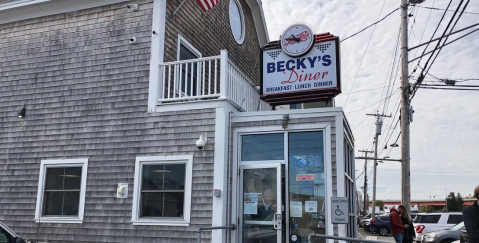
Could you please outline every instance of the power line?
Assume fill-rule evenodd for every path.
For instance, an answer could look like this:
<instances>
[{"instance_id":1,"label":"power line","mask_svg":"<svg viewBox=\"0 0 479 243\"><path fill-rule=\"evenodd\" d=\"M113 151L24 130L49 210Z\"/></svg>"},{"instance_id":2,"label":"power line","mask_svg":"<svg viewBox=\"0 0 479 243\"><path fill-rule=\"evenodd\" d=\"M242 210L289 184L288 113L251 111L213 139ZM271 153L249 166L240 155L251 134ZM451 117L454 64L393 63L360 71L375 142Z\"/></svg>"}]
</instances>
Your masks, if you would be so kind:
<instances>
[{"instance_id":1,"label":"power line","mask_svg":"<svg viewBox=\"0 0 479 243\"><path fill-rule=\"evenodd\" d=\"M375 25L372 32L367 45L364 53L360 63L356 74L352 84L350 92L353 90L354 86L356 80L360 70L365 57L371 41L374 34L375 33L376 25ZM379 19L386 1L387 0L384 0L383 4L379 13L378 18ZM347 98L344 105L343 104L343 109L345 110L347 103L349 99L349 94L348 94ZM347 38L343 40L343 41L351 37L353 37L351 36ZM357 34L352 35L354 36L355 35Z\"/></svg>"},{"instance_id":2,"label":"power line","mask_svg":"<svg viewBox=\"0 0 479 243\"><path fill-rule=\"evenodd\" d=\"M441 50L447 40L447 36L445 40L442 47L440 47L438 51L433 60L429 66L428 68L428 65L435 53L435 51L441 44L442 38L444 38L447 32L462 4L464 0L461 0L457 7L457 8L447 25L443 33L431 55L429 57L421 71L421 75L420 73L419 78L416 82L416 85L413 91L413 93L409 100L410 101L413 99L416 93L422 82L421 78L424 78L424 72L427 74L430 69L435 61ZM462 12L461 13L454 24L449 32L451 33L453 29L462 15ZM465 6L462 11L463 12L467 6L470 0L468 0ZM429 43L428 44L424 50L423 53L424 54ZM448 9L452 0L451 1L446 9ZM446 12L446 10L443 15L443 17L445 16ZM418 65L421 60L421 58L418 63ZM442 17L441 19L440 23L442 21ZM431 41L432 39L434 37L431 37ZM421 57L422 58L423 54Z\"/></svg>"},{"instance_id":3,"label":"power line","mask_svg":"<svg viewBox=\"0 0 479 243\"><path fill-rule=\"evenodd\" d=\"M360 33L373 26L374 25L375 25L379 23L385 19L389 16L396 11L400 9L399 7L397 8L388 14L380 20L366 27L360 31L352 35L345 38L346 39L341 40L341 42L343 42L348 39ZM381 7L381 11L382 13L382 9ZM384 7L384 2L383 5Z\"/></svg>"},{"instance_id":4,"label":"power line","mask_svg":"<svg viewBox=\"0 0 479 243\"><path fill-rule=\"evenodd\" d=\"M432 89L447 90L455 90L470 91L479 91L479 89L469 89L453 88L446 88L430 87L426 87L422 86L417 88L426 89Z\"/></svg>"},{"instance_id":5,"label":"power line","mask_svg":"<svg viewBox=\"0 0 479 243\"><path fill-rule=\"evenodd\" d=\"M425 28L424 26L423 32L419 41L420 44L422 40L423 39L426 28L427 28L428 22L430 18L432 11L432 9L429 13L428 17L426 21ZM414 56L414 58L416 58L418 50L417 48ZM435 1L436 0L434 0L432 6L433 7L434 7ZM413 73L414 73L416 69L414 69L412 73L409 76ZM419 66L419 63L418 64Z\"/></svg>"},{"instance_id":6,"label":"power line","mask_svg":"<svg viewBox=\"0 0 479 243\"><path fill-rule=\"evenodd\" d=\"M455 10L449 10L437 8L428 7L424 7L417 5L416 5L417 7L427 9L431 9L431 11L434 10L442 10L451 11L451 12ZM479 13L471 12L463 12L467 14L472 14L479 15Z\"/></svg>"},{"instance_id":7,"label":"power line","mask_svg":"<svg viewBox=\"0 0 479 243\"><path fill-rule=\"evenodd\" d=\"M398 88L395 92L388 97L387 97L384 99L378 102L363 108L356 110L348 112L345 113L347 114L355 112L362 110L363 110L370 107L382 102L385 100L386 100L392 96L397 93L397 91L401 90L399 89Z\"/></svg>"}]
</instances>

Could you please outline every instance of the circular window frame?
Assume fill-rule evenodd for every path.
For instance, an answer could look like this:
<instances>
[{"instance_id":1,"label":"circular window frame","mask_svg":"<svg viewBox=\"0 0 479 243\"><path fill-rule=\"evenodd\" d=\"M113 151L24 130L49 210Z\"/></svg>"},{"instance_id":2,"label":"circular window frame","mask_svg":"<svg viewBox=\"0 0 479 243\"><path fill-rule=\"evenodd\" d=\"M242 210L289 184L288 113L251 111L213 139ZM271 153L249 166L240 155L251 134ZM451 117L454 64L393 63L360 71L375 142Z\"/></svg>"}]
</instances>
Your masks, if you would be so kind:
<instances>
[{"instance_id":1,"label":"circular window frame","mask_svg":"<svg viewBox=\"0 0 479 243\"><path fill-rule=\"evenodd\" d=\"M240 15L241 21L241 30L242 34L240 38L238 40L234 34L231 19L231 14L229 10L229 21L230 25L231 33L238 44L242 44L244 41L246 33L245 28L245 26L244 13L243 13L241 5L238 0L230 0L229 7L233 2L235 3L237 8ZM230 6L229 9L230 11Z\"/></svg>"}]
</instances>

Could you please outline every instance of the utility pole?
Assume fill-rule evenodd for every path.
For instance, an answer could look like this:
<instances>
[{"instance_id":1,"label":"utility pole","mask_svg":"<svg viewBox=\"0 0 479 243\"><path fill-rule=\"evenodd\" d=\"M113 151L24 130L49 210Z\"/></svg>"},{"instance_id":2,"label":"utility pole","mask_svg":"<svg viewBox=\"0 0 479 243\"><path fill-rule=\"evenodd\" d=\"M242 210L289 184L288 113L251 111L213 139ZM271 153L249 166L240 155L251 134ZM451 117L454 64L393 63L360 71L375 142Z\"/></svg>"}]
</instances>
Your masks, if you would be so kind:
<instances>
[{"instance_id":1,"label":"utility pole","mask_svg":"<svg viewBox=\"0 0 479 243\"><path fill-rule=\"evenodd\" d=\"M376 201L376 193L377 169L378 161L377 163L378 157L377 159L378 147L378 136L381 135L381 131L383 123L381 118L386 117L390 117L392 116L382 115L378 114L367 114L365 115L371 116L375 116L376 118L376 127L375 142L375 147L374 154L375 152L374 163L374 170L373 175L374 173L373 182L373 197L372 212L373 218L376 214L376 209L375 211Z\"/></svg>"},{"instance_id":2,"label":"utility pole","mask_svg":"<svg viewBox=\"0 0 479 243\"><path fill-rule=\"evenodd\" d=\"M365 154L365 159L364 176L365 174L364 181L364 200L363 204L364 204L363 216L367 215L366 214L367 204L367 156L368 158L367 154L374 151L372 151L361 150L358 152L364 152Z\"/></svg>"},{"instance_id":3,"label":"utility pole","mask_svg":"<svg viewBox=\"0 0 479 243\"><path fill-rule=\"evenodd\" d=\"M402 186L401 190L402 198L402 203L409 212L411 207L410 190L410 139L409 114L410 110L409 103L409 95L410 87L408 77L408 16L407 12L408 6L408 0L401 0L401 57L402 61L401 76L402 85L401 106L401 135L402 139L401 144L401 152L402 166L401 170L402 178Z\"/></svg>"}]
</instances>

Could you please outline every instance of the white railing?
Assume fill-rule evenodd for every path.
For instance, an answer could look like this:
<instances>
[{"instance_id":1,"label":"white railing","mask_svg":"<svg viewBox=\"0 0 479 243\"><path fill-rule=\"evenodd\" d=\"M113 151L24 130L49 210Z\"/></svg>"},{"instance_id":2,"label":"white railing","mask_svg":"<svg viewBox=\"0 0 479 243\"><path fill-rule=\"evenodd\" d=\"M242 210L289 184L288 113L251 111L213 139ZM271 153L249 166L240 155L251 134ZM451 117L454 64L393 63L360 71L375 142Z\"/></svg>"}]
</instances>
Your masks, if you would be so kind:
<instances>
[{"instance_id":1,"label":"white railing","mask_svg":"<svg viewBox=\"0 0 479 243\"><path fill-rule=\"evenodd\" d=\"M271 110L271 107L265 102L260 100L260 96L258 90L250 79L235 65L228 59L227 50L222 50L221 55L217 56L164 63L159 65L162 76L160 85L161 89L159 103L164 104L176 102L195 102L214 99L227 99L243 111L258 111Z\"/></svg>"}]
</instances>

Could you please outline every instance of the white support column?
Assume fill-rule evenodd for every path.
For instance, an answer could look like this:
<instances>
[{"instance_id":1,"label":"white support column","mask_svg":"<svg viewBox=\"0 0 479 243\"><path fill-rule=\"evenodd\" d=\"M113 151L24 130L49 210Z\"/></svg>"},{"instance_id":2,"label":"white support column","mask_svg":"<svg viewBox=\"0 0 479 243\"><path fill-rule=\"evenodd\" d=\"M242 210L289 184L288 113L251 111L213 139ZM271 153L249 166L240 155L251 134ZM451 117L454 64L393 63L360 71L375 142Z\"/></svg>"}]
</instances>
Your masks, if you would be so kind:
<instances>
[{"instance_id":1,"label":"white support column","mask_svg":"<svg viewBox=\"0 0 479 243\"><path fill-rule=\"evenodd\" d=\"M213 196L212 226L223 226L227 225L226 219L227 211L227 185L228 141L228 130L229 118L227 110L225 106L216 107L216 116L214 148L214 174L213 189L217 189L221 190L220 196L218 197ZM226 230L212 230L212 238L211 242L226 242Z\"/></svg>"},{"instance_id":2,"label":"white support column","mask_svg":"<svg viewBox=\"0 0 479 243\"><path fill-rule=\"evenodd\" d=\"M226 50L221 50L221 55L220 53L221 58L220 75L220 99L225 99L227 98L228 72L228 65L229 67L228 58L228 51Z\"/></svg>"},{"instance_id":3,"label":"white support column","mask_svg":"<svg viewBox=\"0 0 479 243\"><path fill-rule=\"evenodd\" d=\"M154 0L153 7L152 27L151 50L150 69L149 80L148 103L148 113L155 112L157 101L161 94L162 77L162 73L159 68L159 64L163 63L164 53L165 26L166 10L166 0ZM152 34L154 30L155 34Z\"/></svg>"},{"instance_id":4,"label":"white support column","mask_svg":"<svg viewBox=\"0 0 479 243\"><path fill-rule=\"evenodd\" d=\"M346 177L345 179L344 148L344 131L343 116L339 115L335 117L335 125L336 147L336 167L337 189L337 197L345 197L345 185ZM345 224L338 224L338 236L347 237L346 226ZM349 202L351 203L351 198L349 198ZM356 222L348 222L351 224ZM343 240L338 242L344 242Z\"/></svg>"}]
</instances>

